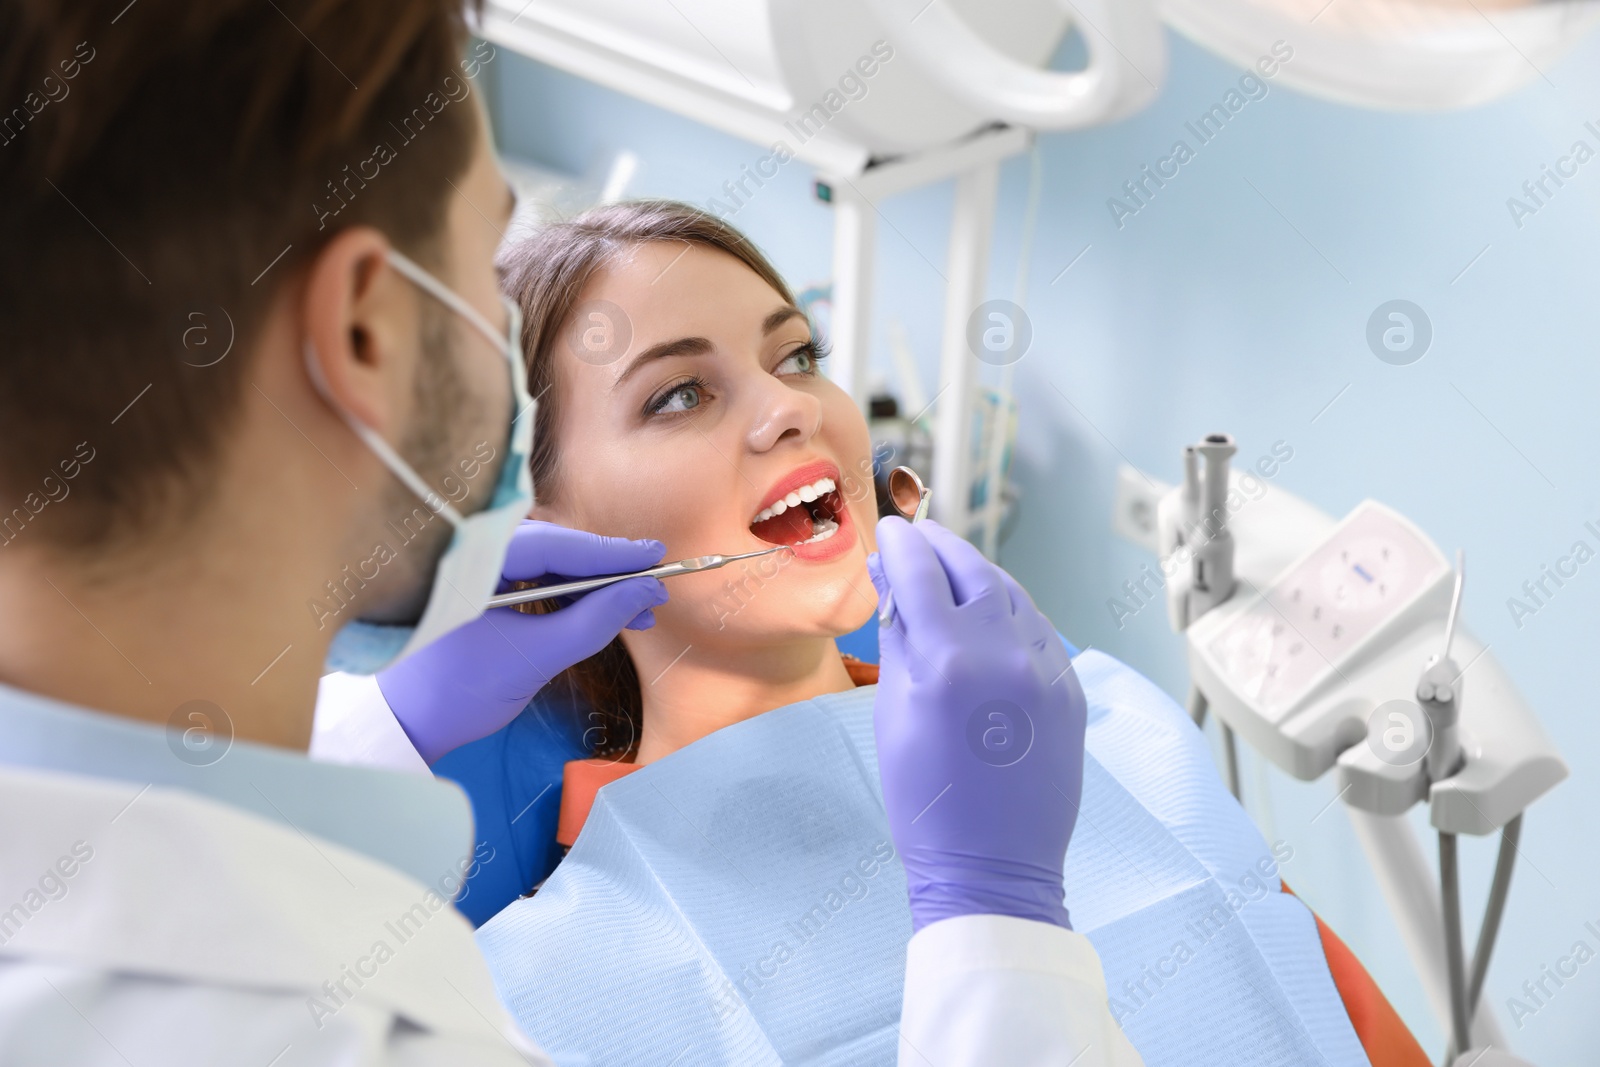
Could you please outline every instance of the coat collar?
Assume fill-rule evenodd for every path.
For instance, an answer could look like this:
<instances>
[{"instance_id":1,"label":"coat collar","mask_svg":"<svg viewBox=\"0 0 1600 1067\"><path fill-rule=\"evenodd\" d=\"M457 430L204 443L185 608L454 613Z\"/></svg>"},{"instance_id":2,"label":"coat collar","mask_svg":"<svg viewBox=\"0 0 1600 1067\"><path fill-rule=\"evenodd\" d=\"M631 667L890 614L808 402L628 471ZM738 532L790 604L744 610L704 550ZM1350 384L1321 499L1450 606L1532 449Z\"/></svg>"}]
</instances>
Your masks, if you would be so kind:
<instances>
[{"instance_id":1,"label":"coat collar","mask_svg":"<svg viewBox=\"0 0 1600 1067\"><path fill-rule=\"evenodd\" d=\"M218 727L210 750L198 753L185 746L183 733L76 706L0 684L0 764L73 774L124 782L127 798L146 786L178 788L284 825L298 833L331 841L363 853L429 885L473 846L471 808L463 792L452 783L426 776L315 762L299 753L231 738L231 728Z\"/></svg>"}]
</instances>

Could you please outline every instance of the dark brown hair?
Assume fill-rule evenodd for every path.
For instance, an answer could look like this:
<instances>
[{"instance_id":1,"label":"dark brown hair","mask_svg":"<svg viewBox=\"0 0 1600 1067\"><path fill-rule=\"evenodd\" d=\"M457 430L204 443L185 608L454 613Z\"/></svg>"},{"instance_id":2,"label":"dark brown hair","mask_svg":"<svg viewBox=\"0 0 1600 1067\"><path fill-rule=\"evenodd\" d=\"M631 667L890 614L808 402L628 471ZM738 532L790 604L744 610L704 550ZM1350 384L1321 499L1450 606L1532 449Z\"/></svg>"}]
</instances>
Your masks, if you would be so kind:
<instances>
[{"instance_id":1,"label":"dark brown hair","mask_svg":"<svg viewBox=\"0 0 1600 1067\"><path fill-rule=\"evenodd\" d=\"M676 242L705 247L728 254L751 269L789 304L795 301L786 283L752 241L726 222L688 204L662 200L643 200L600 206L569 221L555 222L501 252L503 290L519 304L523 317L522 337L530 392L539 399L531 461L536 497L542 500L557 499L564 490L556 442L561 422L560 392L556 384L556 346L592 277L628 250L649 242ZM564 672L555 682L600 719L586 737L595 754L631 749L638 741L642 710L639 677L619 637L600 653ZM525 609L553 610L536 601Z\"/></svg>"},{"instance_id":2,"label":"dark brown hair","mask_svg":"<svg viewBox=\"0 0 1600 1067\"><path fill-rule=\"evenodd\" d=\"M466 170L478 137L469 81L494 54L485 44L463 59L467 37L461 0L110 0L104 3L2 0L0 8L0 311L5 346L0 373L0 551L31 518L14 506L69 476L75 504L50 510L35 537L58 548L83 550L181 516L204 504L225 428L240 417L251 353L275 294L343 227L372 224L424 263L436 259L452 179Z\"/></svg>"}]
</instances>

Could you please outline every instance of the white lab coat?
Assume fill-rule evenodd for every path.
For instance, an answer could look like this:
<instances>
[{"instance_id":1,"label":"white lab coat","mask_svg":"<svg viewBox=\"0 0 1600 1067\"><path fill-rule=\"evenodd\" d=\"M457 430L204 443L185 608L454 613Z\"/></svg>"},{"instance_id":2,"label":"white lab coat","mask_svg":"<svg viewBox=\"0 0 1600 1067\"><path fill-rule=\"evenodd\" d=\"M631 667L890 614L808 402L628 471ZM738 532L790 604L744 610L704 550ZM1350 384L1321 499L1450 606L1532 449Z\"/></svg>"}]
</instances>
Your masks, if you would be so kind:
<instances>
[{"instance_id":1,"label":"white lab coat","mask_svg":"<svg viewBox=\"0 0 1600 1067\"><path fill-rule=\"evenodd\" d=\"M221 1063L269 1067L392 1067L427 1064L497 1067L550 1064L520 1033L500 1005L467 921L422 883L366 855L186 790L0 764L0 1064L4 1067L212 1067Z\"/></svg>"},{"instance_id":2,"label":"white lab coat","mask_svg":"<svg viewBox=\"0 0 1600 1067\"><path fill-rule=\"evenodd\" d=\"M900 1035L899 1067L1068 1067L1142 1067L1142 1061L1111 1016L1099 958L1087 937L1054 925L1002 916L966 916L931 924L914 935L909 943ZM311 750L312 758L422 773L428 769L396 721L374 679L336 674L323 678Z\"/></svg>"}]
</instances>

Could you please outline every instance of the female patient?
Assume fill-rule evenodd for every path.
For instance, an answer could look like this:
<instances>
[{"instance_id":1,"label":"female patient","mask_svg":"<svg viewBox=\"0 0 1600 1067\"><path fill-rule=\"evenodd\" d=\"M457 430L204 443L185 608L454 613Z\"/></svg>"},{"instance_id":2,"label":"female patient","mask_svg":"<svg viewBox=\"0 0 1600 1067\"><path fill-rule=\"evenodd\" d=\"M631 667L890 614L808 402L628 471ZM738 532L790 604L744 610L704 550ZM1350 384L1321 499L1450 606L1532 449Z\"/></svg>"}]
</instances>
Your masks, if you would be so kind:
<instances>
[{"instance_id":1,"label":"female patient","mask_svg":"<svg viewBox=\"0 0 1600 1067\"><path fill-rule=\"evenodd\" d=\"M609 648L557 678L509 728L442 758L434 769L468 789L479 830L478 866L457 904L478 925L544 880L576 837L599 786L732 723L821 694L845 691L875 671L842 659L834 640L871 620L878 598L865 567L877 519L868 428L854 401L820 371L824 353L781 278L748 239L709 214L676 202L635 202L596 209L573 221L551 225L502 253L503 288L522 307L529 390L538 400L532 460L536 518L603 534L660 539L669 559L791 545L793 550L671 580L670 601L655 609L653 628L626 631Z\"/></svg>"},{"instance_id":2,"label":"female patient","mask_svg":"<svg viewBox=\"0 0 1600 1067\"><path fill-rule=\"evenodd\" d=\"M608 718L588 739L594 750L625 753L634 765L652 762L732 722L854 684L833 640L871 619L878 601L865 567L876 519L868 427L851 397L821 373L824 353L782 279L748 240L725 224L684 204L645 202L615 205L548 229L511 251L505 287L524 309L530 392L540 398L532 462L538 518L605 534L659 539L671 559L789 545L794 549L720 570L673 579L672 596L649 630L627 631L606 651L569 672L568 682L587 706Z\"/></svg>"}]
</instances>

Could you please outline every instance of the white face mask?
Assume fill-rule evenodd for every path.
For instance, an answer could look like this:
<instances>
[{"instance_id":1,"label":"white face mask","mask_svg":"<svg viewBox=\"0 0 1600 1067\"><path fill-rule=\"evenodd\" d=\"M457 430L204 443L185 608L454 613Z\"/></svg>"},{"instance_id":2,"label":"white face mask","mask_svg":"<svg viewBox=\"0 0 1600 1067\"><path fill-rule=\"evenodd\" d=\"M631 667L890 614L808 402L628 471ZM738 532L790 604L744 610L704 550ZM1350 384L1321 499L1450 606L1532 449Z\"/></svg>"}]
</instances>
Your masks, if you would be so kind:
<instances>
[{"instance_id":1,"label":"white face mask","mask_svg":"<svg viewBox=\"0 0 1600 1067\"><path fill-rule=\"evenodd\" d=\"M532 506L533 492L529 463L536 404L528 392L521 343L520 308L502 296L508 312L508 334L503 338L477 310L432 275L396 250L387 254L391 266L471 324L502 352L509 364L512 387L505 458L496 487L485 509L466 517L427 484L396 450L372 429L343 409L333 398L307 345L307 367L315 387L380 461L432 511L455 527L452 540L436 566L428 599L418 623L411 625L387 625L356 619L344 625L335 636L325 661L325 670L371 675L449 632L480 617L500 581L505 554L513 534Z\"/></svg>"}]
</instances>

